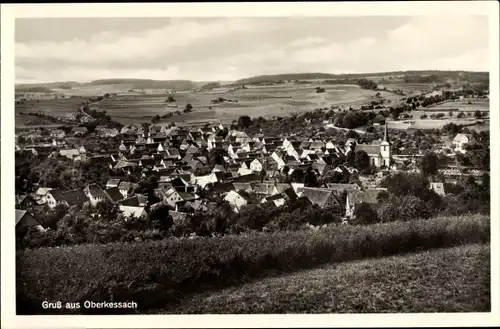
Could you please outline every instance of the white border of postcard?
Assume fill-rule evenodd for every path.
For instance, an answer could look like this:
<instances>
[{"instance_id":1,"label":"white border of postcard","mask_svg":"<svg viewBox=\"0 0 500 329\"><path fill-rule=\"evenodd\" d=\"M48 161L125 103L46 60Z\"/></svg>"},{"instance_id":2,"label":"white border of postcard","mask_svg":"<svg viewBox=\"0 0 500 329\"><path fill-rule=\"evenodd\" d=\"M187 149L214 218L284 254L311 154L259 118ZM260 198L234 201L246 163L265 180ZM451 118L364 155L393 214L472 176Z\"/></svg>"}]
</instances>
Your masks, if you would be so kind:
<instances>
[{"instance_id":1,"label":"white border of postcard","mask_svg":"<svg viewBox=\"0 0 500 329\"><path fill-rule=\"evenodd\" d=\"M1 101L2 110L1 123L1 189L2 193L1 258L2 328L29 328L118 327L129 328L178 327L319 327L326 326L361 327L365 326L382 327L396 326L400 327L417 326L492 326L500 324L499 283L499 243L498 188L492 188L491 193L492 202L491 219L491 313L398 314L314 315L205 315L81 316L15 316L15 277L14 200L14 97L14 20L19 17L203 17L243 16L248 17L309 16L412 15L483 15L489 18L491 109L491 162L492 187L499 187L499 154L496 146L499 141L499 21L499 5L497 1L387 2L365 2L308 3L224 3L90 4L29 4L1 5Z\"/></svg>"}]
</instances>

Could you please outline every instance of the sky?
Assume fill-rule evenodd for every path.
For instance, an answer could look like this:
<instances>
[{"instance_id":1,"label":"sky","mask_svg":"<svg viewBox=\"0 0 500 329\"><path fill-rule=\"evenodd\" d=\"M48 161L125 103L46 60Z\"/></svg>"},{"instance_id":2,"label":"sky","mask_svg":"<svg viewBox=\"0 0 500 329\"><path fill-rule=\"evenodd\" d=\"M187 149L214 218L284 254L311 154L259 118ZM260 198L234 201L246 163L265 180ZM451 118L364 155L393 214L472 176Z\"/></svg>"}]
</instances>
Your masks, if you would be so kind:
<instances>
[{"instance_id":1,"label":"sky","mask_svg":"<svg viewBox=\"0 0 500 329\"><path fill-rule=\"evenodd\" d=\"M28 83L62 81L86 81L111 78L133 78L167 80L228 81L263 74L318 72L327 73L361 73L406 70L460 70L489 71L488 44L488 20L486 16L365 16L347 17L224 18L30 18L16 19L15 39L16 83Z\"/></svg>"}]
</instances>

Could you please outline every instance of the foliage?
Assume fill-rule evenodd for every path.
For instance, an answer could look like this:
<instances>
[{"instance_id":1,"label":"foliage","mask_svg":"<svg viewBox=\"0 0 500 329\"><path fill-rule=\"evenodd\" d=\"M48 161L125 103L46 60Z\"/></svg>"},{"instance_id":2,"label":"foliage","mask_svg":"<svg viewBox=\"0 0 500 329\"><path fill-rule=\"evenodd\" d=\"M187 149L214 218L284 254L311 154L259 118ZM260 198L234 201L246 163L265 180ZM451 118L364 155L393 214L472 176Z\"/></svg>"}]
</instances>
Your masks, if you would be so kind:
<instances>
[{"instance_id":1,"label":"foliage","mask_svg":"<svg viewBox=\"0 0 500 329\"><path fill-rule=\"evenodd\" d=\"M377 213L373 208L373 206L367 203L363 202L361 202L355 206L354 213L354 218L351 220L349 222L355 225L367 224L371 224L378 223L379 221Z\"/></svg>"},{"instance_id":2,"label":"foliage","mask_svg":"<svg viewBox=\"0 0 500 329\"><path fill-rule=\"evenodd\" d=\"M361 150L355 152L354 163L354 167L358 169L358 170L362 170L367 169L370 165L370 159L368 155L365 151Z\"/></svg>"},{"instance_id":3,"label":"foliage","mask_svg":"<svg viewBox=\"0 0 500 329\"><path fill-rule=\"evenodd\" d=\"M489 217L469 216L359 226L339 226L313 231L281 232L269 234L254 233L246 235L215 238L188 239L133 243L116 243L104 245L84 245L67 248L44 248L36 250L27 250L17 253L17 281L17 308L19 314L52 314L80 312L96 312L100 310L54 310L44 310L41 306L41 300L81 301L88 300L136 301L141 312L174 304L179 299L195 292L242 283L251 278L258 278L274 272L288 272L299 269L363 258L379 257L414 251L453 246L461 244L490 241Z\"/></svg>"},{"instance_id":4,"label":"foliage","mask_svg":"<svg viewBox=\"0 0 500 329\"><path fill-rule=\"evenodd\" d=\"M427 152L422 158L420 162L420 168L422 175L426 176L435 175L438 173L438 157L435 153L431 152Z\"/></svg>"}]
</instances>

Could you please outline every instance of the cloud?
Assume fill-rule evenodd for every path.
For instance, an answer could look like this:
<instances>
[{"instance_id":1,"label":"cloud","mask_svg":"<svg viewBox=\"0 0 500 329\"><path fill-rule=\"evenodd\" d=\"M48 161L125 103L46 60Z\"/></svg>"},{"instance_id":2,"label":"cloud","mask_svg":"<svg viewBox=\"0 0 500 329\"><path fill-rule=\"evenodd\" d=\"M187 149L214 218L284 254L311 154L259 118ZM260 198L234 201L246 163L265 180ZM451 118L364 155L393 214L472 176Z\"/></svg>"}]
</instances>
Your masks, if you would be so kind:
<instances>
[{"instance_id":1,"label":"cloud","mask_svg":"<svg viewBox=\"0 0 500 329\"><path fill-rule=\"evenodd\" d=\"M280 18L242 18L194 19L174 18L148 24L121 19L119 24L102 20L93 27L91 19L86 22L93 28L87 28L82 22L72 26L71 20L51 24L47 23L25 24L36 31L37 38L29 38L29 32L20 28L20 37L16 43L16 81L90 80L104 78L135 78L213 80L232 80L253 75L292 72L365 72L420 69L454 69L483 70L488 68L488 22L483 17L467 16L446 18L446 17L398 17ZM50 33L57 28L60 32L55 35Z\"/></svg>"}]
</instances>

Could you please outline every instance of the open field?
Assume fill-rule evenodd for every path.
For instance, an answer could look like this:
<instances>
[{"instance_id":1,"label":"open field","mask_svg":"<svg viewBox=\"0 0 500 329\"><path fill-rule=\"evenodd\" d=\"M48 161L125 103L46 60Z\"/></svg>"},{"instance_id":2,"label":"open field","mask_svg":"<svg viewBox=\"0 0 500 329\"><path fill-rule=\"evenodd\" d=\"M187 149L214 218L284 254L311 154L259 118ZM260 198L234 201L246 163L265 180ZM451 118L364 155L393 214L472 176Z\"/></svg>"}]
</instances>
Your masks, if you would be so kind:
<instances>
[{"instance_id":1,"label":"open field","mask_svg":"<svg viewBox=\"0 0 500 329\"><path fill-rule=\"evenodd\" d=\"M420 94L424 92L432 91L432 88L433 84L421 83L407 83L401 82L399 83L394 83L382 84L378 87L382 88L385 87L390 90L395 90L399 89L403 91L407 96L411 96ZM400 97L406 97L404 96L397 96Z\"/></svg>"},{"instance_id":2,"label":"open field","mask_svg":"<svg viewBox=\"0 0 500 329\"><path fill-rule=\"evenodd\" d=\"M41 112L55 117L60 116L64 116L67 114L77 113L79 106L87 99L69 98L60 98L56 99L50 99L28 100L21 104L15 104L15 112L17 116L21 113L36 113Z\"/></svg>"},{"instance_id":3,"label":"open field","mask_svg":"<svg viewBox=\"0 0 500 329\"><path fill-rule=\"evenodd\" d=\"M484 112L489 112L489 99L478 99L476 100L465 100L451 101L445 102L441 104L430 106L424 110L429 112L433 112L441 110L447 110L456 108L462 112L473 112L477 110Z\"/></svg>"},{"instance_id":4,"label":"open field","mask_svg":"<svg viewBox=\"0 0 500 329\"><path fill-rule=\"evenodd\" d=\"M463 119L452 118L440 119L420 119L419 116L414 114L414 119L397 121L387 121L388 128L405 130L410 129L440 129L447 124L452 123L459 125L464 125L471 129L478 129L478 131L485 130L489 130L489 120ZM413 124L408 123L409 121L414 122ZM485 123L478 123L478 121L482 121Z\"/></svg>"},{"instance_id":5,"label":"open field","mask_svg":"<svg viewBox=\"0 0 500 329\"><path fill-rule=\"evenodd\" d=\"M216 292L207 292L184 300L179 306L163 310L156 310L152 313L196 314L289 313L364 313L489 312L491 307L490 302L490 246L486 244L475 244L406 255L350 262L286 275L273 277Z\"/></svg>"},{"instance_id":6,"label":"open field","mask_svg":"<svg viewBox=\"0 0 500 329\"><path fill-rule=\"evenodd\" d=\"M217 238L177 240L173 239L135 243L117 243L102 245L86 245L58 248L43 248L18 252L16 274L18 307L28 314L50 312L73 312L70 310L43 310L40 303L44 300L65 300L72 301L97 300L136 300L141 312L175 305L178 300L199 292L228 287L278 273L288 273L302 269L313 268L329 263L336 263L368 258L373 258L471 243L487 243L490 236L490 217L475 215L473 216L445 217L405 222L394 222L364 226L335 226L315 231L304 231L269 233L255 233Z\"/></svg>"},{"instance_id":7,"label":"open field","mask_svg":"<svg viewBox=\"0 0 500 329\"><path fill-rule=\"evenodd\" d=\"M323 93L316 93L315 89L318 83L312 83L306 84L288 84L269 86L249 86L245 89L234 90L226 88L209 91L180 91L174 93L175 103L164 103L168 96L165 90L150 90L151 94L142 94L125 92L127 88L120 86L122 94L112 97L93 107L93 109L104 110L116 120L124 124L130 124L148 121L154 116L183 110L187 103L191 103L194 111L188 114L175 115L162 121L180 121L198 119L217 119L223 122L230 122L237 119L242 115L249 115L253 117L262 116L268 118L276 116L286 116L293 112L300 112L333 106L356 107L370 102L374 99L375 91L362 89L355 85L322 85L327 90ZM80 104L86 98L60 98L54 99L27 100L24 104L16 105L16 113L42 112L54 116L60 116L75 112ZM105 93L117 92L118 87L112 89L109 84L102 86L89 86L69 90L61 90L68 97L72 95L78 95L83 97L101 95ZM382 96L390 100L397 100L401 97L388 92L380 92ZM221 97L233 101L212 105L211 100Z\"/></svg>"}]
</instances>

